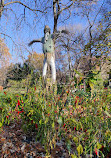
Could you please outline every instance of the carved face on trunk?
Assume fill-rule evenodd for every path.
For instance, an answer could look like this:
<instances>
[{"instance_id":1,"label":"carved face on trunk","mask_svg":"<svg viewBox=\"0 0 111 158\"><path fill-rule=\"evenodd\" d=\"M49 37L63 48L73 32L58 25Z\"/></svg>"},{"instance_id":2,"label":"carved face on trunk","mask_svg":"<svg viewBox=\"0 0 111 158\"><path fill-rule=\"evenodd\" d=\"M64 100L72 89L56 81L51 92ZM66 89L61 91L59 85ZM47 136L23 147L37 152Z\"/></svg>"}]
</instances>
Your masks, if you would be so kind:
<instances>
[{"instance_id":1,"label":"carved face on trunk","mask_svg":"<svg viewBox=\"0 0 111 158\"><path fill-rule=\"evenodd\" d=\"M48 39L50 34L49 32L48 32L46 32L44 36L45 38L45 44Z\"/></svg>"},{"instance_id":2,"label":"carved face on trunk","mask_svg":"<svg viewBox=\"0 0 111 158\"><path fill-rule=\"evenodd\" d=\"M44 33L45 41L45 44L48 39L50 34L50 30L49 26L46 25L44 29Z\"/></svg>"}]
</instances>

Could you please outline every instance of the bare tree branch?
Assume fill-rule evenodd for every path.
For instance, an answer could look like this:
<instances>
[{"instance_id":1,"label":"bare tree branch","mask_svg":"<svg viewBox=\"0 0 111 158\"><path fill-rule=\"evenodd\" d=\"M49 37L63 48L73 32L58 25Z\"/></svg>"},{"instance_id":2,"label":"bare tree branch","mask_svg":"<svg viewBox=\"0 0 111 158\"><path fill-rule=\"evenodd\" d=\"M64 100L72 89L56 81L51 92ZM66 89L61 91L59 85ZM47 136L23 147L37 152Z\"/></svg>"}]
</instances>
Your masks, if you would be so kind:
<instances>
[{"instance_id":1,"label":"bare tree branch","mask_svg":"<svg viewBox=\"0 0 111 158\"><path fill-rule=\"evenodd\" d=\"M2 14L4 6L4 0L1 0L0 3L0 16L1 18Z\"/></svg>"},{"instance_id":2,"label":"bare tree branch","mask_svg":"<svg viewBox=\"0 0 111 158\"><path fill-rule=\"evenodd\" d=\"M23 3L19 1L14 1L12 2L11 2L4 4L4 7L11 4L17 3L22 5L28 9L32 11L37 11L43 13L47 13L41 10L35 9L33 9L29 7Z\"/></svg>"},{"instance_id":3,"label":"bare tree branch","mask_svg":"<svg viewBox=\"0 0 111 158\"><path fill-rule=\"evenodd\" d=\"M11 39L15 46L17 46L17 44L13 41L12 37L11 37L8 35L4 33L0 33L2 35L6 36Z\"/></svg>"},{"instance_id":4,"label":"bare tree branch","mask_svg":"<svg viewBox=\"0 0 111 158\"><path fill-rule=\"evenodd\" d=\"M63 8L57 13L59 14L63 11L69 9L74 3L73 1L72 3L64 8Z\"/></svg>"}]
</instances>

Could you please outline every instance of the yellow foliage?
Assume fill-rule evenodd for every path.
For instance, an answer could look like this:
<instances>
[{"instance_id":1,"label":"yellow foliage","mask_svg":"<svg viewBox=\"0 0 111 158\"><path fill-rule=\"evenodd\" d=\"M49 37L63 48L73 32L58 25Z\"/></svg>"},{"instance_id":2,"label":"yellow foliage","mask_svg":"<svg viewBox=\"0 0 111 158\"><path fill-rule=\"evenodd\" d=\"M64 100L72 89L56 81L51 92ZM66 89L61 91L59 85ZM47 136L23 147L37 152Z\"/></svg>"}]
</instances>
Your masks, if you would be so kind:
<instances>
[{"instance_id":1,"label":"yellow foliage","mask_svg":"<svg viewBox=\"0 0 111 158\"><path fill-rule=\"evenodd\" d=\"M102 147L102 146L98 141L97 143L97 149L101 149Z\"/></svg>"},{"instance_id":2,"label":"yellow foliage","mask_svg":"<svg viewBox=\"0 0 111 158\"><path fill-rule=\"evenodd\" d=\"M28 56L28 61L38 70L42 71L43 67L44 54L39 54L35 52L33 54Z\"/></svg>"},{"instance_id":3,"label":"yellow foliage","mask_svg":"<svg viewBox=\"0 0 111 158\"><path fill-rule=\"evenodd\" d=\"M83 148L81 144L79 144L78 148L77 146L78 155L81 155L83 152Z\"/></svg>"},{"instance_id":4,"label":"yellow foliage","mask_svg":"<svg viewBox=\"0 0 111 158\"><path fill-rule=\"evenodd\" d=\"M3 125L0 121L0 129Z\"/></svg>"},{"instance_id":5,"label":"yellow foliage","mask_svg":"<svg viewBox=\"0 0 111 158\"><path fill-rule=\"evenodd\" d=\"M79 140L78 137L74 137L73 139L75 143L78 143Z\"/></svg>"},{"instance_id":6,"label":"yellow foliage","mask_svg":"<svg viewBox=\"0 0 111 158\"><path fill-rule=\"evenodd\" d=\"M9 62L11 58L11 54L9 53L9 49L8 48L4 42L4 40L2 39L0 39L0 66L3 67L8 67L9 66Z\"/></svg>"},{"instance_id":7,"label":"yellow foliage","mask_svg":"<svg viewBox=\"0 0 111 158\"><path fill-rule=\"evenodd\" d=\"M72 154L71 153L71 158L77 158L77 156Z\"/></svg>"}]
</instances>

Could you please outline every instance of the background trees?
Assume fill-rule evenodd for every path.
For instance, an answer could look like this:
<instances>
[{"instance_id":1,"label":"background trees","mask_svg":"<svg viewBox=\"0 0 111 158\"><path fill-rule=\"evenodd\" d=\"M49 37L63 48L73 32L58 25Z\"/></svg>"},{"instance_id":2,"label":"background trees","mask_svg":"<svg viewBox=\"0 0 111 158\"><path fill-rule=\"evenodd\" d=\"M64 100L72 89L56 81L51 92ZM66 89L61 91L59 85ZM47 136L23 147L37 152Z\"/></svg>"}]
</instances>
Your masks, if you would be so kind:
<instances>
[{"instance_id":1,"label":"background trees","mask_svg":"<svg viewBox=\"0 0 111 158\"><path fill-rule=\"evenodd\" d=\"M11 54L10 55L9 50L4 42L4 40L2 39L0 39L0 85L2 85L2 87L5 83L6 78L7 70L10 64Z\"/></svg>"},{"instance_id":2,"label":"background trees","mask_svg":"<svg viewBox=\"0 0 111 158\"><path fill-rule=\"evenodd\" d=\"M69 31L69 35L66 35L58 38L55 42L56 63L57 71L68 75L73 78L74 72L74 63L79 64L80 57L87 55L89 59L88 64L90 71L93 65L91 61L94 56L98 57L99 56L104 55L109 56L110 52L110 15L111 13L109 8L110 4L111 4L109 0L95 1L85 1L81 0L77 1L71 0L72 1L66 0L65 1L59 0L44 0L46 1L41 0L37 1L38 0L32 1L33 0L25 1L26 0L18 1L12 1L4 0L6 1L1 0L1 7L0 14L1 18L0 31L1 37L5 39L5 43L9 49L9 52L12 56L12 61L15 65L16 61L22 63L22 66L27 60L27 63L34 66L34 69L39 70L39 74L41 74L42 68L42 63L43 59L42 55L38 55L42 52L41 44L35 44L30 48L28 48L27 43L32 39L37 38L43 36L43 29L45 24L49 25L53 33L57 30L63 29L67 29ZM3 61L3 58L0 59Z\"/></svg>"}]
</instances>

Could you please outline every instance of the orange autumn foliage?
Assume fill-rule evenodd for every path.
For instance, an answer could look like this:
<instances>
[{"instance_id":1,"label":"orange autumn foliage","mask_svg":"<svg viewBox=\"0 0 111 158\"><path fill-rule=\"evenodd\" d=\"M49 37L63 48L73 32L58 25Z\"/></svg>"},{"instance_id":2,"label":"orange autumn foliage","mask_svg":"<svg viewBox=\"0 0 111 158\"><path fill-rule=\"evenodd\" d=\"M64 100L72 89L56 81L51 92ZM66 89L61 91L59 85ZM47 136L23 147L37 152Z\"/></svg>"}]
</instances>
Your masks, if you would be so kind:
<instances>
[{"instance_id":1,"label":"orange autumn foliage","mask_svg":"<svg viewBox=\"0 0 111 158\"><path fill-rule=\"evenodd\" d=\"M3 67L8 67L10 62L11 56L10 52L9 54L9 49L8 48L4 42L4 40L0 38L0 68Z\"/></svg>"},{"instance_id":2,"label":"orange autumn foliage","mask_svg":"<svg viewBox=\"0 0 111 158\"><path fill-rule=\"evenodd\" d=\"M3 89L3 86L0 86L0 91L4 90Z\"/></svg>"},{"instance_id":3,"label":"orange autumn foliage","mask_svg":"<svg viewBox=\"0 0 111 158\"><path fill-rule=\"evenodd\" d=\"M31 56L30 54L28 57L29 64L30 62L34 67L35 68L40 71L42 71L43 67L44 54L39 54L35 52L33 52Z\"/></svg>"}]
</instances>

